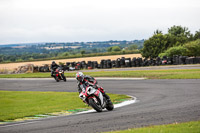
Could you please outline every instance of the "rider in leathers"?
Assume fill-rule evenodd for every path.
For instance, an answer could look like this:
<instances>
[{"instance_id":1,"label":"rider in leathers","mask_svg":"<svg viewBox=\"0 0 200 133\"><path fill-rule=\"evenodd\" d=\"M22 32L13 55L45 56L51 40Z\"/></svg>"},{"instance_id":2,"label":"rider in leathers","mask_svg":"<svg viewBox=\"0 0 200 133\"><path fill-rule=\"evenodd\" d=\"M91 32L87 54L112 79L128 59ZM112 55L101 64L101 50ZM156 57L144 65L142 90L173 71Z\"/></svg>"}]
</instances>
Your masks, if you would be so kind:
<instances>
[{"instance_id":1,"label":"rider in leathers","mask_svg":"<svg viewBox=\"0 0 200 133\"><path fill-rule=\"evenodd\" d=\"M54 77L56 76L54 75L55 71L55 70L60 66L56 64L55 61L52 61L51 68L51 76Z\"/></svg>"},{"instance_id":2,"label":"rider in leathers","mask_svg":"<svg viewBox=\"0 0 200 133\"><path fill-rule=\"evenodd\" d=\"M105 92L103 88L97 85L97 83L96 79L90 76L85 75L81 72L79 72L76 74L76 78L78 83L78 89L79 95L82 91L82 88L80 86L83 84L85 84L87 87L88 85L91 86L96 89L100 90L105 98L106 98L108 102L110 102L110 98Z\"/></svg>"}]
</instances>

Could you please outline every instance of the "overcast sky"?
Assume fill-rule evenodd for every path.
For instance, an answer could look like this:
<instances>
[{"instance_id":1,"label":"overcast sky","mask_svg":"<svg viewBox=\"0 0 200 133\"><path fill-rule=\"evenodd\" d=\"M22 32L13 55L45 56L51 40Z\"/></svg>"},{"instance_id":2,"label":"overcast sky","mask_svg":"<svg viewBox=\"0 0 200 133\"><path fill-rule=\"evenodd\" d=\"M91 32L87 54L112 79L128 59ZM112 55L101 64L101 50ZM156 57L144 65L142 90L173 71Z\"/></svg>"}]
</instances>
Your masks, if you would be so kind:
<instances>
[{"instance_id":1,"label":"overcast sky","mask_svg":"<svg viewBox=\"0 0 200 133\"><path fill-rule=\"evenodd\" d=\"M45 42L52 42L95 41L120 40L124 40L147 39L152 36L154 31L158 29L166 33L168 29L174 25L180 25L188 28L193 33L200 29L200 0L0 0L0 44L24 43Z\"/></svg>"}]
</instances>

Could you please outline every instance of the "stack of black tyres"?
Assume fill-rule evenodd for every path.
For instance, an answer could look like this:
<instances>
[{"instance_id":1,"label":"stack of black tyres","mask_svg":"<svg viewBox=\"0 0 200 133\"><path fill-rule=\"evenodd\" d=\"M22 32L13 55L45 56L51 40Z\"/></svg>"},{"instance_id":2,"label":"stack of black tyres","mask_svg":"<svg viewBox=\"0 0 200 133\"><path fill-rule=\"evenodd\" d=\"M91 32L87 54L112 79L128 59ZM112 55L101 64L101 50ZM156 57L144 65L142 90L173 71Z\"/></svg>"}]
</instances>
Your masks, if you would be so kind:
<instances>
[{"instance_id":1,"label":"stack of black tyres","mask_svg":"<svg viewBox=\"0 0 200 133\"><path fill-rule=\"evenodd\" d=\"M125 58L125 67L131 67L132 66L131 63L131 58Z\"/></svg>"},{"instance_id":2,"label":"stack of black tyres","mask_svg":"<svg viewBox=\"0 0 200 133\"><path fill-rule=\"evenodd\" d=\"M121 59L119 57L116 61L116 66L117 68L121 67L120 63Z\"/></svg>"},{"instance_id":3,"label":"stack of black tyres","mask_svg":"<svg viewBox=\"0 0 200 133\"><path fill-rule=\"evenodd\" d=\"M112 60L111 64L112 62L112 67L114 67L115 69L117 60Z\"/></svg>"},{"instance_id":4,"label":"stack of black tyres","mask_svg":"<svg viewBox=\"0 0 200 133\"><path fill-rule=\"evenodd\" d=\"M136 58L134 57L131 62L131 66L134 67L136 67Z\"/></svg>"},{"instance_id":5,"label":"stack of black tyres","mask_svg":"<svg viewBox=\"0 0 200 133\"><path fill-rule=\"evenodd\" d=\"M94 68L98 68L98 62L96 61L94 61Z\"/></svg>"},{"instance_id":6,"label":"stack of black tyres","mask_svg":"<svg viewBox=\"0 0 200 133\"><path fill-rule=\"evenodd\" d=\"M122 57L120 61L120 65L121 67L125 67L125 57Z\"/></svg>"},{"instance_id":7,"label":"stack of black tyres","mask_svg":"<svg viewBox=\"0 0 200 133\"><path fill-rule=\"evenodd\" d=\"M112 64L110 59L106 60L106 68L112 68Z\"/></svg>"}]
</instances>

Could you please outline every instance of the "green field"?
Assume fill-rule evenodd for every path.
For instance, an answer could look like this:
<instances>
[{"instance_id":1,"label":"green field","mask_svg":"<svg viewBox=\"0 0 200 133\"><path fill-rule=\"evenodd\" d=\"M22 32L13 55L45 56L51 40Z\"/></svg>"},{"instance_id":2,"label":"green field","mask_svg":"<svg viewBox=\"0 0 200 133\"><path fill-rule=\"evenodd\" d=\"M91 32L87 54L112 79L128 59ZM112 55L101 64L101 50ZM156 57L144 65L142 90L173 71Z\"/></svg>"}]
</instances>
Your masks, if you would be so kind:
<instances>
[{"instance_id":1,"label":"green field","mask_svg":"<svg viewBox=\"0 0 200 133\"><path fill-rule=\"evenodd\" d=\"M200 121L192 121L194 122L178 123L166 125L161 125L148 127L140 128L136 128L125 130L118 131L106 132L107 133L200 133Z\"/></svg>"},{"instance_id":2,"label":"green field","mask_svg":"<svg viewBox=\"0 0 200 133\"><path fill-rule=\"evenodd\" d=\"M78 109L88 109L89 107L82 102L78 96L78 92L38 92L18 91L0 91L0 122L9 120L13 120L18 118L22 118L26 116L33 116L39 114L45 114L55 112L66 111ZM119 101L120 99L124 99L129 98L129 97L125 95L113 94L109 94L109 97L110 95L112 101L115 102Z\"/></svg>"},{"instance_id":3,"label":"green field","mask_svg":"<svg viewBox=\"0 0 200 133\"><path fill-rule=\"evenodd\" d=\"M106 71L88 72L84 72L85 75L89 75L95 77L133 77L138 78L157 79L200 79L200 69L176 69L172 70L143 70L125 71ZM50 75L50 73L28 73L26 74L14 74L0 75L0 78L51 78ZM68 73L66 71L65 75L68 77L71 77L75 78L75 76L76 72L72 72Z\"/></svg>"}]
</instances>

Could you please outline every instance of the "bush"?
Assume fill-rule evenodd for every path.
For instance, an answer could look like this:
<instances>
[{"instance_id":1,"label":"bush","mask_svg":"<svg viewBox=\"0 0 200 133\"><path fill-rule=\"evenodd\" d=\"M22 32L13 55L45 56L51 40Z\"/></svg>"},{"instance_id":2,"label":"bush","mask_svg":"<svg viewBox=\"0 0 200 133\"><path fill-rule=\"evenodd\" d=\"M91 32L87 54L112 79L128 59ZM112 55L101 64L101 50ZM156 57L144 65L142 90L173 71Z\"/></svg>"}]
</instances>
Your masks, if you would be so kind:
<instances>
[{"instance_id":1,"label":"bush","mask_svg":"<svg viewBox=\"0 0 200 133\"><path fill-rule=\"evenodd\" d=\"M160 53L159 56L161 58L165 57L163 56L168 56L167 53Z\"/></svg>"},{"instance_id":2,"label":"bush","mask_svg":"<svg viewBox=\"0 0 200 133\"><path fill-rule=\"evenodd\" d=\"M200 39L197 39L199 40L189 42L185 44L182 46L175 46L168 49L163 53L161 53L160 52L159 57L167 56L168 57L172 57L174 55L190 56L200 56Z\"/></svg>"},{"instance_id":3,"label":"bush","mask_svg":"<svg viewBox=\"0 0 200 133\"><path fill-rule=\"evenodd\" d=\"M173 57L173 55L184 55L182 56L186 55L186 48L183 46L174 46L176 47L172 47L168 49L163 53L159 54L160 58L162 56Z\"/></svg>"},{"instance_id":4,"label":"bush","mask_svg":"<svg viewBox=\"0 0 200 133\"><path fill-rule=\"evenodd\" d=\"M107 51L110 52L116 52L121 51L121 48L118 46L115 46L107 48Z\"/></svg>"},{"instance_id":5,"label":"bush","mask_svg":"<svg viewBox=\"0 0 200 133\"><path fill-rule=\"evenodd\" d=\"M184 46L186 49L186 55L189 56L196 56L194 57L199 56L200 56L200 39L198 39L198 40L186 43Z\"/></svg>"}]
</instances>

